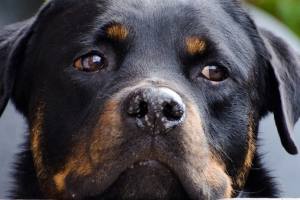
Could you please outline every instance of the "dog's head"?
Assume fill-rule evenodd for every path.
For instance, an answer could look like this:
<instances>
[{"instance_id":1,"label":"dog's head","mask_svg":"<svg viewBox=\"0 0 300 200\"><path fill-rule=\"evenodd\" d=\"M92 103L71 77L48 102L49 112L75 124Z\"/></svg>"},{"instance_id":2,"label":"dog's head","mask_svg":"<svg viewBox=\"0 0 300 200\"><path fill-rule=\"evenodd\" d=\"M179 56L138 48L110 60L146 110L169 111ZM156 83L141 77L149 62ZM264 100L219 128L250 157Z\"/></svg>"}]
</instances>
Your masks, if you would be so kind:
<instances>
[{"instance_id":1,"label":"dog's head","mask_svg":"<svg viewBox=\"0 0 300 200\"><path fill-rule=\"evenodd\" d=\"M10 97L27 119L30 129L30 142L34 165L41 189L46 197L81 198L85 197L132 198L177 198L189 196L194 199L230 197L243 187L252 162L256 144L256 136L259 120L269 111L273 112L283 146L289 153L296 154L297 149L291 137L292 128L300 113L300 59L283 41L266 31L258 29L236 1L172 0L81 1L65 0L48 2L35 17L25 22L5 28L0 34L0 108L2 112Z\"/></svg>"}]
</instances>

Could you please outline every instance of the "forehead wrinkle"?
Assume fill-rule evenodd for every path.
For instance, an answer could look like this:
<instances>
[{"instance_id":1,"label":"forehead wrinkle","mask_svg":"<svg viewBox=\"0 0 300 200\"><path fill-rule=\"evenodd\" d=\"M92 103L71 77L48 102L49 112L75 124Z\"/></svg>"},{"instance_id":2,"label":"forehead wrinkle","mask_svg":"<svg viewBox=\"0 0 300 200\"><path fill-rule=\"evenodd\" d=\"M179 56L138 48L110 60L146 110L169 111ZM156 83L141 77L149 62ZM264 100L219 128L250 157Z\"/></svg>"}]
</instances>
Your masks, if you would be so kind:
<instances>
[{"instance_id":1,"label":"forehead wrinkle","mask_svg":"<svg viewBox=\"0 0 300 200\"><path fill-rule=\"evenodd\" d=\"M180 14L179 9L181 11L190 6L194 2L191 0L175 0L177 1L169 0L164 1L156 0L133 0L123 1L113 0L105 5L105 11L101 15L97 17L98 21L120 21L135 18L139 20L143 19L147 19L158 16L162 15L168 17L175 14L175 15ZM98 4L99 9L103 10L102 5Z\"/></svg>"}]
</instances>

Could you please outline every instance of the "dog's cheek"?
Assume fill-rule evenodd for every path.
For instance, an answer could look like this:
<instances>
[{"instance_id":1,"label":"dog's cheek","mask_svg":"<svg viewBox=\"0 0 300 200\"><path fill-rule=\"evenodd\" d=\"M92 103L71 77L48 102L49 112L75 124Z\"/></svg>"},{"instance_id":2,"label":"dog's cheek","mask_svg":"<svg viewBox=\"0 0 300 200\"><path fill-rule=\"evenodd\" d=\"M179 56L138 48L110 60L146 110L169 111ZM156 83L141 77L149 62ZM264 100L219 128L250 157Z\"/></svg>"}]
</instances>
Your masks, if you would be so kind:
<instances>
[{"instance_id":1,"label":"dog's cheek","mask_svg":"<svg viewBox=\"0 0 300 200\"><path fill-rule=\"evenodd\" d=\"M231 198L233 191L232 184L232 180L230 176L226 173L226 166L224 162L208 145L206 135L203 127L202 120L199 113L197 107L192 103L187 104L187 117L186 122L183 127L182 143L184 144L183 147L186 153L185 157L189 164L192 168L196 169L196 174L192 176L195 182L198 186L202 188L203 195L212 199L223 198ZM188 171L192 170L188 167Z\"/></svg>"},{"instance_id":2,"label":"dog's cheek","mask_svg":"<svg viewBox=\"0 0 300 200\"><path fill-rule=\"evenodd\" d=\"M43 193L44 197L52 198L57 197L57 192L52 181L52 171L50 167L46 165L45 164L45 158L44 156L42 144L44 139L43 134L44 134L45 116L46 104L42 98L38 98L38 100L36 104L37 105L33 112L34 113L31 117L30 128L30 149L32 153L33 161L35 169L39 187Z\"/></svg>"},{"instance_id":3,"label":"dog's cheek","mask_svg":"<svg viewBox=\"0 0 300 200\"><path fill-rule=\"evenodd\" d=\"M120 146L123 140L121 133L121 119L118 110L118 103L114 100L110 100L105 104L104 109L98 120L96 125L92 133L82 137L80 142L72 148L72 153L62 169L55 173L52 178L52 182L54 183L55 197L61 198L76 198L86 194L85 193L93 190L92 186L101 183L96 183L96 179L100 176L104 176L103 174L99 175L99 171L97 171L99 166L104 167L107 169L113 168L115 166L108 166L107 163L111 163L105 161L117 159L118 155L120 155L120 149L114 147Z\"/></svg>"},{"instance_id":4,"label":"dog's cheek","mask_svg":"<svg viewBox=\"0 0 300 200\"><path fill-rule=\"evenodd\" d=\"M256 131L257 127L256 126L257 122L255 122L254 114L253 113L249 113L248 117L248 121L246 149L244 159L238 171L236 176L233 178L234 182L233 182L235 190L241 190L243 187L245 183L253 162L254 156L256 149Z\"/></svg>"},{"instance_id":5,"label":"dog's cheek","mask_svg":"<svg viewBox=\"0 0 300 200\"><path fill-rule=\"evenodd\" d=\"M99 165L104 162L106 158L110 159L116 157L118 154L118 150L113 147L120 147L124 139L122 134L121 119L120 112L118 112L118 104L119 104L117 100L111 99L105 106L104 111L100 117L91 137L90 140L89 154L94 165Z\"/></svg>"},{"instance_id":6,"label":"dog's cheek","mask_svg":"<svg viewBox=\"0 0 300 200\"><path fill-rule=\"evenodd\" d=\"M211 160L209 166L204 170L205 176L206 176L208 185L210 186L212 191L211 194L214 194L219 197L221 196L224 198L228 198L232 197L233 192L232 183L232 179L226 174L224 165L217 161L217 159L211 158Z\"/></svg>"},{"instance_id":7,"label":"dog's cheek","mask_svg":"<svg viewBox=\"0 0 300 200\"><path fill-rule=\"evenodd\" d=\"M31 150L33 155L35 167L36 167L37 175L39 177L40 177L44 176L45 172L44 173L45 170L43 164L43 160L41 148L41 137L43 124L44 116L44 111L45 107L44 103L39 103L38 107L37 105L37 110L35 113L35 114L31 129Z\"/></svg>"},{"instance_id":8,"label":"dog's cheek","mask_svg":"<svg viewBox=\"0 0 300 200\"><path fill-rule=\"evenodd\" d=\"M42 138L44 122L44 113L46 105L43 101L40 100L37 104L37 106L34 113L35 113L32 117L32 123L30 123L30 146L33 158L34 165L38 180L38 184L40 185L42 191L46 194L51 194L53 193L53 189L49 186L49 171L47 167L44 164L42 149L41 143L42 143L43 136Z\"/></svg>"}]
</instances>

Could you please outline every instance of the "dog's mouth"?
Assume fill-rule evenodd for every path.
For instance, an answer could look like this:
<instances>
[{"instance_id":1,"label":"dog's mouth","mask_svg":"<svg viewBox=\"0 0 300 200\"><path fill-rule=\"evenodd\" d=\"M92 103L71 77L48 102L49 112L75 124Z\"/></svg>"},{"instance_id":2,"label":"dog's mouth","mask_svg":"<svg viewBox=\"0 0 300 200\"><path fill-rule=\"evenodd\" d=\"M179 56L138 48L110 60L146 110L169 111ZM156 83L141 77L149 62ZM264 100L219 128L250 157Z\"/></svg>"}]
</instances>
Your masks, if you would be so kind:
<instances>
[{"instance_id":1,"label":"dog's mouth","mask_svg":"<svg viewBox=\"0 0 300 200\"><path fill-rule=\"evenodd\" d=\"M224 163L213 157L206 139L199 114L194 104L186 104L186 114L184 123L170 130L163 130L158 133L152 131L153 123L149 125L146 129L138 127L135 118L128 118L124 121L118 112L119 110L119 105L118 101L109 101L99 119L91 135L85 141L86 145L78 147L78 151L75 158L70 159L67 165L68 167L55 175L55 182L57 187L66 197L102 199L216 199L226 197L230 197L232 190L230 177L226 173ZM150 119L145 115L145 120Z\"/></svg>"},{"instance_id":2,"label":"dog's mouth","mask_svg":"<svg viewBox=\"0 0 300 200\"><path fill-rule=\"evenodd\" d=\"M178 177L171 168L164 164L158 161L154 160L144 160L136 163L127 168L109 188L105 192L100 195L93 196L92 199L137 199L188 199L188 196L183 187Z\"/></svg>"},{"instance_id":3,"label":"dog's mouth","mask_svg":"<svg viewBox=\"0 0 300 200\"><path fill-rule=\"evenodd\" d=\"M94 199L208 199L206 198L216 199L231 196L231 183L230 178L225 172L221 164L209 156L210 155L203 146L200 152L192 153L192 148L182 151L178 151L179 145L171 144L169 140L165 140L161 137L153 138L146 140L143 136L131 141L127 145L131 147L128 151L121 151L117 149L111 149L101 154L94 153L102 156L103 161L91 163L87 166L88 161L79 160L75 163L78 167L65 170L55 176L57 185L63 182L63 188L65 193L65 197ZM89 165L94 166L86 175L84 170L89 170Z\"/></svg>"}]
</instances>

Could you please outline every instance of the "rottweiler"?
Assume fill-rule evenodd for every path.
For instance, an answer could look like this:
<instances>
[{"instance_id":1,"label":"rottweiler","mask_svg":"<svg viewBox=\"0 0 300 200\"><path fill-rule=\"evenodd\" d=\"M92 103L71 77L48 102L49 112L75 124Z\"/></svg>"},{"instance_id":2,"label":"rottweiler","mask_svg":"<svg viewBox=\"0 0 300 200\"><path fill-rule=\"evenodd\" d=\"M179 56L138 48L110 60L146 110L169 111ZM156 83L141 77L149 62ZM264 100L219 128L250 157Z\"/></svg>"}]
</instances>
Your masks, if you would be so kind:
<instances>
[{"instance_id":1,"label":"rottweiler","mask_svg":"<svg viewBox=\"0 0 300 200\"><path fill-rule=\"evenodd\" d=\"M11 198L103 199L214 199L236 197L277 197L280 193L267 169L261 163L261 156L257 152L257 137L259 122L267 113L273 113L282 144L288 153L297 155L297 148L292 137L293 127L300 115L300 56L282 40L269 31L257 27L238 0L81 0L49 0L43 5L37 15L25 21L4 27L0 33L0 111L2 112L10 99L27 120L29 133L23 149L16 161L14 173L15 182Z\"/></svg>"}]
</instances>

